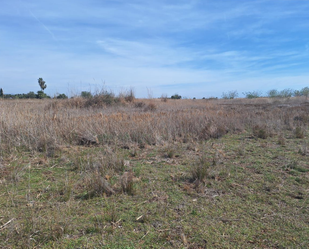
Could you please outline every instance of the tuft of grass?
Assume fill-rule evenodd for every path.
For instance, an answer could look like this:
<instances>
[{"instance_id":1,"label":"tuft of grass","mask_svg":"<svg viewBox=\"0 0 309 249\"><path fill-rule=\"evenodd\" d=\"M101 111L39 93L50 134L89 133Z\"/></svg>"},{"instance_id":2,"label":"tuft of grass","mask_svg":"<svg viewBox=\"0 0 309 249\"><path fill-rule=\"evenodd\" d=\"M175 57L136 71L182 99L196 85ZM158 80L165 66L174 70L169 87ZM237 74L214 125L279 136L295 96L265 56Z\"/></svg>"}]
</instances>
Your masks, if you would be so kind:
<instances>
[{"instance_id":1,"label":"tuft of grass","mask_svg":"<svg viewBox=\"0 0 309 249\"><path fill-rule=\"evenodd\" d=\"M265 139L270 136L269 132L266 127L266 126L255 125L253 128L253 135L258 138Z\"/></svg>"},{"instance_id":2,"label":"tuft of grass","mask_svg":"<svg viewBox=\"0 0 309 249\"><path fill-rule=\"evenodd\" d=\"M192 181L196 181L203 182L208 175L209 169L211 165L211 164L208 159L204 156L201 156L198 161L194 163L191 168Z\"/></svg>"},{"instance_id":3,"label":"tuft of grass","mask_svg":"<svg viewBox=\"0 0 309 249\"><path fill-rule=\"evenodd\" d=\"M126 193L130 195L133 195L134 193L134 188L133 173L131 172L124 172L124 173L121 177L121 184L122 190L125 194Z\"/></svg>"},{"instance_id":4,"label":"tuft of grass","mask_svg":"<svg viewBox=\"0 0 309 249\"><path fill-rule=\"evenodd\" d=\"M125 94L124 93L124 98L126 102L134 102L135 98L135 94L133 88L132 88L128 90L127 90Z\"/></svg>"},{"instance_id":5,"label":"tuft of grass","mask_svg":"<svg viewBox=\"0 0 309 249\"><path fill-rule=\"evenodd\" d=\"M169 158L174 158L176 153L176 151L174 147L172 146L171 146L167 148L166 156Z\"/></svg>"},{"instance_id":6,"label":"tuft of grass","mask_svg":"<svg viewBox=\"0 0 309 249\"><path fill-rule=\"evenodd\" d=\"M113 189L109 183L98 171L94 171L94 172L88 174L85 178L83 183L87 190L87 197L102 196L100 195L105 194L108 196L112 196L110 195L115 194L115 190Z\"/></svg>"},{"instance_id":7,"label":"tuft of grass","mask_svg":"<svg viewBox=\"0 0 309 249\"><path fill-rule=\"evenodd\" d=\"M286 140L283 134L281 133L278 138L278 144L282 146L285 146L286 144Z\"/></svg>"},{"instance_id":8,"label":"tuft of grass","mask_svg":"<svg viewBox=\"0 0 309 249\"><path fill-rule=\"evenodd\" d=\"M144 109L145 112L152 112L157 110L157 106L153 103L149 103Z\"/></svg>"},{"instance_id":9,"label":"tuft of grass","mask_svg":"<svg viewBox=\"0 0 309 249\"><path fill-rule=\"evenodd\" d=\"M295 130L295 137L299 139L300 139L304 138L305 134L303 130L300 126L297 126Z\"/></svg>"},{"instance_id":10,"label":"tuft of grass","mask_svg":"<svg viewBox=\"0 0 309 249\"><path fill-rule=\"evenodd\" d=\"M134 107L137 108L144 108L146 104L143 102L139 101L139 102L134 103Z\"/></svg>"}]
</instances>

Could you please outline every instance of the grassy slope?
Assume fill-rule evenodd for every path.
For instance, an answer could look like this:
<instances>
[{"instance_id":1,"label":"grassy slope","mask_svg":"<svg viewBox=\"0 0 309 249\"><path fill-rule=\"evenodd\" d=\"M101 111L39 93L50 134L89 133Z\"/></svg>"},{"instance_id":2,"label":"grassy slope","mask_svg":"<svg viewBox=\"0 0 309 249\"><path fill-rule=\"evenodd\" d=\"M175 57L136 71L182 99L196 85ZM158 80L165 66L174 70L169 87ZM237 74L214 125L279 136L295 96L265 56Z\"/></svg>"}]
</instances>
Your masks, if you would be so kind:
<instances>
[{"instance_id":1,"label":"grassy slope","mask_svg":"<svg viewBox=\"0 0 309 249\"><path fill-rule=\"evenodd\" d=\"M309 202L308 198L309 180L309 172L308 129L304 138L295 138L294 131L285 130L282 139L277 134L262 140L252 136L252 132L244 131L238 134L228 134L218 139L194 141L176 141L154 145L139 146L132 144L129 148L117 146L82 146L72 145L62 146L50 156L43 152L14 147L8 152L3 150L1 154L0 197L0 246L7 248L35 247L40 248L208 248L283 248L292 247L305 248L309 247ZM98 172L117 193L111 195L97 191L101 180L95 180ZM133 189L127 193L121 191L124 172L133 172ZM206 176L201 182L192 178L192 172L198 165L206 168Z\"/></svg>"}]
</instances>

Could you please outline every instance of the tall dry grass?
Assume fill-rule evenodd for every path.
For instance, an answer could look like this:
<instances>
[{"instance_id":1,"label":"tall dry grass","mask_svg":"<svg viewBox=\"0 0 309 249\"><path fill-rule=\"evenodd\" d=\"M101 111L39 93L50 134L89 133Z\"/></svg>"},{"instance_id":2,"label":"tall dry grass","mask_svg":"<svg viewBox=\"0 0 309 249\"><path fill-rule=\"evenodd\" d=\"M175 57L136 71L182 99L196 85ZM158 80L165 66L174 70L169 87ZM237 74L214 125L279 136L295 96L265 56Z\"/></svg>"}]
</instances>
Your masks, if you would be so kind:
<instances>
[{"instance_id":1,"label":"tall dry grass","mask_svg":"<svg viewBox=\"0 0 309 249\"><path fill-rule=\"evenodd\" d=\"M257 127L264 130L268 134L278 133L284 130L305 129L309 122L309 103L301 98L296 98L278 101L265 98L250 100L244 99L228 100L169 100L165 102L158 99L146 99L112 105L91 105L83 98L64 100L0 100L0 140L2 150L10 150L18 148L22 148L47 152L51 154L59 147L72 144L88 145L107 144L115 144L120 145L134 143L142 146L159 144L176 140L191 141L203 140L211 138L218 138L228 133L236 133L253 130Z\"/></svg>"}]
</instances>

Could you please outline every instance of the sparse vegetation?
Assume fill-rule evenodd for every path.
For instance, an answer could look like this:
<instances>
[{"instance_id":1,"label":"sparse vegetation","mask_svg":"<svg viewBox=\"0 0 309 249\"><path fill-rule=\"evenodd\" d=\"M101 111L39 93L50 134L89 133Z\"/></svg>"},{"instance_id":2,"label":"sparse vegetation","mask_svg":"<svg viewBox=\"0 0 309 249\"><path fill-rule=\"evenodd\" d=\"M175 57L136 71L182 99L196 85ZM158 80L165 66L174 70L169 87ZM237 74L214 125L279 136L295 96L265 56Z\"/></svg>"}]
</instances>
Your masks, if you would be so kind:
<instances>
[{"instance_id":1,"label":"sparse vegetation","mask_svg":"<svg viewBox=\"0 0 309 249\"><path fill-rule=\"evenodd\" d=\"M168 98L166 94L162 94L161 97L161 101L166 102L167 102Z\"/></svg>"},{"instance_id":2,"label":"sparse vegetation","mask_svg":"<svg viewBox=\"0 0 309 249\"><path fill-rule=\"evenodd\" d=\"M83 96L63 100L53 99L36 100L32 99L0 100L0 247L5 248L307 248L309 235L308 192L309 185L308 144L309 113L305 95L273 101L267 98L226 100L222 99L163 101L159 99L132 99L133 94L115 96L106 90L87 97Z\"/></svg>"},{"instance_id":3,"label":"sparse vegetation","mask_svg":"<svg viewBox=\"0 0 309 249\"><path fill-rule=\"evenodd\" d=\"M305 96L307 101L309 94L309 87L305 87L300 90L301 96Z\"/></svg>"},{"instance_id":4,"label":"sparse vegetation","mask_svg":"<svg viewBox=\"0 0 309 249\"><path fill-rule=\"evenodd\" d=\"M262 92L260 91L252 91L250 92L246 92L242 93L244 94L246 98L251 99L262 97Z\"/></svg>"},{"instance_id":5,"label":"sparse vegetation","mask_svg":"<svg viewBox=\"0 0 309 249\"><path fill-rule=\"evenodd\" d=\"M222 94L222 98L225 99L234 99L238 97L238 93L235 89L234 91L224 92Z\"/></svg>"},{"instance_id":6,"label":"sparse vegetation","mask_svg":"<svg viewBox=\"0 0 309 249\"><path fill-rule=\"evenodd\" d=\"M273 89L267 92L267 96L270 98L291 98L293 96L303 96L301 92L302 91L297 91L287 88L289 89L284 89L280 91L279 91L275 89Z\"/></svg>"}]
</instances>

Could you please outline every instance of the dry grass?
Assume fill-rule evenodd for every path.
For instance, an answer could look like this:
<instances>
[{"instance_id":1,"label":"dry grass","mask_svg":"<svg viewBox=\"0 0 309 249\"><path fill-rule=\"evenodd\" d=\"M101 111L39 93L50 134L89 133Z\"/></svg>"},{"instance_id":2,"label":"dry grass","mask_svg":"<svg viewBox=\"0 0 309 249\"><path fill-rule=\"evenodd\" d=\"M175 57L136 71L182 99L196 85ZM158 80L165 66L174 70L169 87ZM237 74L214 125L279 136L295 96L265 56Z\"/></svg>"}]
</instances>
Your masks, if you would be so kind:
<instances>
[{"instance_id":1,"label":"dry grass","mask_svg":"<svg viewBox=\"0 0 309 249\"><path fill-rule=\"evenodd\" d=\"M309 170L308 159L308 145L309 105L304 98L292 98L284 100L267 99L201 100L134 99L133 94L129 92L115 101L115 96L95 97L91 99L45 100L0 100L0 247L7 248L221 248L265 248L308 247L309 226L308 207Z\"/></svg>"},{"instance_id":2,"label":"dry grass","mask_svg":"<svg viewBox=\"0 0 309 249\"><path fill-rule=\"evenodd\" d=\"M300 125L308 125L308 104L289 101L288 103L269 103L269 100L258 100L262 103L250 103L246 100L237 100L228 104L224 101L188 100L173 100L166 102L158 100L144 100L136 104L127 104L123 106L99 107L95 104L90 108L84 105L78 106L75 102L88 100L71 99L60 101L1 101L1 121L0 125L2 145L8 146L7 150L14 147L24 147L30 150L51 151L59 146L71 144L107 144L134 143L151 145L166 141L174 141L184 138L191 139L195 141L213 138L218 138L228 133L232 134L252 129L255 136L265 138L272 133L276 133L286 129L295 129L296 135L302 137ZM146 107L142 109L134 107L144 103Z\"/></svg>"}]
</instances>

